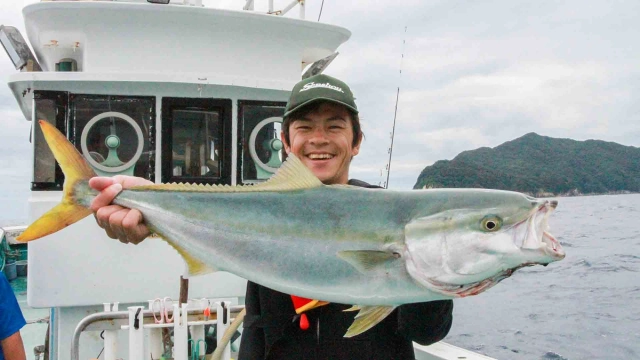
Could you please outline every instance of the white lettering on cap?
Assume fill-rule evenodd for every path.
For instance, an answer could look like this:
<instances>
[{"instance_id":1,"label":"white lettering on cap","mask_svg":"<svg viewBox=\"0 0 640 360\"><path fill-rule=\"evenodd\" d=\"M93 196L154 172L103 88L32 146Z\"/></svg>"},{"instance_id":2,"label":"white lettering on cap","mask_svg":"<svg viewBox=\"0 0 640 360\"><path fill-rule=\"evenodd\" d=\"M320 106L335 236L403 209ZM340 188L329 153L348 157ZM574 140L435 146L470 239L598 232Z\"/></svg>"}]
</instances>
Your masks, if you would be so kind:
<instances>
[{"instance_id":1,"label":"white lettering on cap","mask_svg":"<svg viewBox=\"0 0 640 360\"><path fill-rule=\"evenodd\" d=\"M327 82L328 83L320 83L310 82L312 83L305 84L303 88L298 92L301 92L306 91L315 88L326 88L330 89L344 93L344 91L339 87L331 84Z\"/></svg>"}]
</instances>

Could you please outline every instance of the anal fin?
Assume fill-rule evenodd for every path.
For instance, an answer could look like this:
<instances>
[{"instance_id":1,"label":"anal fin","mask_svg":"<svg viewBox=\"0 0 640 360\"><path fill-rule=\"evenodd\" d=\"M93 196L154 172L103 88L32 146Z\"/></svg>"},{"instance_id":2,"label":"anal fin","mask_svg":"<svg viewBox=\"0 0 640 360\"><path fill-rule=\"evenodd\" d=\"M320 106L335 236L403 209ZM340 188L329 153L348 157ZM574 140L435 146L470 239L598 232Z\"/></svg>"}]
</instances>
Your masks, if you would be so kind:
<instances>
[{"instance_id":1,"label":"anal fin","mask_svg":"<svg viewBox=\"0 0 640 360\"><path fill-rule=\"evenodd\" d=\"M359 306L360 310L344 337L349 338L363 333L375 326L387 317L397 307L393 306Z\"/></svg>"},{"instance_id":2,"label":"anal fin","mask_svg":"<svg viewBox=\"0 0 640 360\"><path fill-rule=\"evenodd\" d=\"M186 263L188 268L188 274L195 276L199 275L203 275L217 271L219 270L214 268L210 266L195 258L191 255L183 248L171 241L163 238L161 236L159 237L177 251Z\"/></svg>"}]
</instances>

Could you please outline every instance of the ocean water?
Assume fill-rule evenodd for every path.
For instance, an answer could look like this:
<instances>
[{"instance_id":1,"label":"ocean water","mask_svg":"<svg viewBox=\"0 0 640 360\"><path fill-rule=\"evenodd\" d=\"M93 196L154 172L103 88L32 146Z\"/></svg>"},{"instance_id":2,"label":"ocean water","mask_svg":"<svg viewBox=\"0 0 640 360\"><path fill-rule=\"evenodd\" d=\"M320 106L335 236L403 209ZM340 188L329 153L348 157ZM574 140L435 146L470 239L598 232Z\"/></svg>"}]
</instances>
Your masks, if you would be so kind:
<instances>
[{"instance_id":1,"label":"ocean water","mask_svg":"<svg viewBox=\"0 0 640 360\"><path fill-rule=\"evenodd\" d=\"M567 254L565 259L545 267L539 266L522 269L490 290L477 296L454 301L454 324L445 341L498 359L640 359L640 194L559 198L559 206L550 219L550 231L561 243Z\"/></svg>"}]
</instances>

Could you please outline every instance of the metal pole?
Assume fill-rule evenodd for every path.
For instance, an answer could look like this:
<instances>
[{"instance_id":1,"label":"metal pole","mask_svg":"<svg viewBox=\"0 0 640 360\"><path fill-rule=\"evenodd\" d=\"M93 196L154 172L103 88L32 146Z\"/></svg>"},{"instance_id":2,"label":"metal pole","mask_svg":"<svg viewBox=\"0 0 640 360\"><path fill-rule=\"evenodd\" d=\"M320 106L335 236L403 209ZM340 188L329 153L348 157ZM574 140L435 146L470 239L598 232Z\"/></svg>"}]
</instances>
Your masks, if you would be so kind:
<instances>
[{"instance_id":1,"label":"metal pole","mask_svg":"<svg viewBox=\"0 0 640 360\"><path fill-rule=\"evenodd\" d=\"M247 0L243 9L244 10L254 10L254 0Z\"/></svg>"},{"instance_id":2,"label":"metal pole","mask_svg":"<svg viewBox=\"0 0 640 360\"><path fill-rule=\"evenodd\" d=\"M130 313L122 311L123 312L99 313L90 315L81 320L78 324L74 332L71 344L71 353L70 360L79 360L79 342L81 333L88 327L92 324L99 321L121 319L127 319Z\"/></svg>"},{"instance_id":3,"label":"metal pole","mask_svg":"<svg viewBox=\"0 0 640 360\"><path fill-rule=\"evenodd\" d=\"M115 360L118 346L117 341L117 331L113 330L105 330L104 335L104 360ZM103 303L105 313L106 312L114 312L118 311L118 302L114 303L112 309L110 303Z\"/></svg>"},{"instance_id":4,"label":"metal pole","mask_svg":"<svg viewBox=\"0 0 640 360\"><path fill-rule=\"evenodd\" d=\"M198 344L201 340L205 341L205 325L193 325L190 327L191 337L194 344ZM200 300L195 300L194 302L198 303L198 309L202 309L203 313L208 304L208 299L202 299ZM196 346L199 350L197 357L197 359L203 358L205 355L205 350L206 350L205 346ZM194 349L192 347L192 352ZM192 356L193 359L193 353Z\"/></svg>"},{"instance_id":5,"label":"metal pole","mask_svg":"<svg viewBox=\"0 0 640 360\"><path fill-rule=\"evenodd\" d=\"M174 351L173 356L175 360L187 360L188 354L188 325L187 327L188 319L188 304L184 303L183 302L181 310L176 303L174 306Z\"/></svg>"},{"instance_id":6,"label":"metal pole","mask_svg":"<svg viewBox=\"0 0 640 360\"><path fill-rule=\"evenodd\" d=\"M285 15L285 14L299 3L299 0L293 0L292 3L291 3L284 8L280 14L281 16Z\"/></svg>"},{"instance_id":7,"label":"metal pole","mask_svg":"<svg viewBox=\"0 0 640 360\"><path fill-rule=\"evenodd\" d=\"M152 359L159 359L163 354L163 349L162 334L163 328L153 328L149 330L149 349ZM149 311L154 311L153 306L155 300L149 300ZM163 312L162 304L159 311Z\"/></svg>"},{"instance_id":8,"label":"metal pole","mask_svg":"<svg viewBox=\"0 0 640 360\"><path fill-rule=\"evenodd\" d=\"M129 360L144 360L144 320L143 307L128 307L129 315Z\"/></svg>"},{"instance_id":9,"label":"metal pole","mask_svg":"<svg viewBox=\"0 0 640 360\"><path fill-rule=\"evenodd\" d=\"M225 302L216 302L217 308L217 330L216 328L217 336L217 343L220 344L222 343L222 339L226 331L229 326L231 317L230 318L229 305ZM224 350L222 355L222 359L230 359L230 344L227 344Z\"/></svg>"},{"instance_id":10,"label":"metal pole","mask_svg":"<svg viewBox=\"0 0 640 360\"><path fill-rule=\"evenodd\" d=\"M299 1L300 9L300 19L305 19L305 0L297 0Z\"/></svg>"}]
</instances>

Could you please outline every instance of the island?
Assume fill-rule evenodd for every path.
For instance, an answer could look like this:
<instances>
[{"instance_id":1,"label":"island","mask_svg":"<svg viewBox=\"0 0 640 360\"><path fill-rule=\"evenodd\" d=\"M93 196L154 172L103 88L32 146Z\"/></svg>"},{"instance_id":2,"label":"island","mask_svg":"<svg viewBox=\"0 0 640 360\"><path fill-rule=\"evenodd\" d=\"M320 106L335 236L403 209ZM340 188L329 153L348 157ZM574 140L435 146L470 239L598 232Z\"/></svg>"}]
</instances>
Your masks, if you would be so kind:
<instances>
[{"instance_id":1,"label":"island","mask_svg":"<svg viewBox=\"0 0 640 360\"><path fill-rule=\"evenodd\" d=\"M492 148L485 147L463 152L451 160L441 160L425 168L418 177L414 189L435 188L480 188L510 190L526 193L537 197L582 195L620 193L640 193L640 148L598 140L575 141L571 139L555 138L529 133L521 137Z\"/></svg>"}]
</instances>

